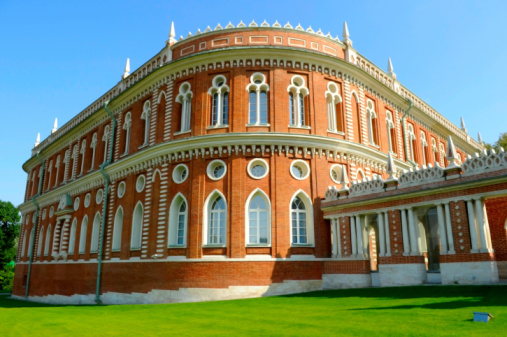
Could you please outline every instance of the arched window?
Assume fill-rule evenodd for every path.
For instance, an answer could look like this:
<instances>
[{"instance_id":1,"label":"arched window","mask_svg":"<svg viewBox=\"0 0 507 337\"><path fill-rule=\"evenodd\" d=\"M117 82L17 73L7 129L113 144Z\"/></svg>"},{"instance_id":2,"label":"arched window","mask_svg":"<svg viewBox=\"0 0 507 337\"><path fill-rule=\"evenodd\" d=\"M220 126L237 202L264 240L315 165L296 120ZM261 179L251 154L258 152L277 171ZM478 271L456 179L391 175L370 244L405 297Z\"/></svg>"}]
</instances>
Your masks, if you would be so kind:
<instances>
[{"instance_id":1,"label":"arched window","mask_svg":"<svg viewBox=\"0 0 507 337\"><path fill-rule=\"evenodd\" d=\"M395 153L396 153L395 141L396 137L394 124L391 112L387 110L386 115L386 124L388 140L389 151Z\"/></svg>"},{"instance_id":2,"label":"arched window","mask_svg":"<svg viewBox=\"0 0 507 337\"><path fill-rule=\"evenodd\" d=\"M268 245L271 243L270 238L271 227L270 222L271 218L270 205L268 197L263 192L259 190L254 191L247 200L247 214L246 219L247 223L246 234L246 242L250 245Z\"/></svg>"},{"instance_id":3,"label":"arched window","mask_svg":"<svg viewBox=\"0 0 507 337\"><path fill-rule=\"evenodd\" d=\"M438 163L437 156L438 151L436 143L436 141L433 137L431 140L432 147L433 163L435 166Z\"/></svg>"},{"instance_id":4,"label":"arched window","mask_svg":"<svg viewBox=\"0 0 507 337\"><path fill-rule=\"evenodd\" d=\"M74 253L76 237L77 224L77 220L75 217L74 219L71 226L69 241L68 250L69 255Z\"/></svg>"},{"instance_id":5,"label":"arched window","mask_svg":"<svg viewBox=\"0 0 507 337\"><path fill-rule=\"evenodd\" d=\"M144 141L142 145L143 146L144 146L148 145L149 139L150 126L151 114L151 103L148 99L144 104L143 107L143 111L141 115L141 119L145 121L144 126Z\"/></svg>"},{"instance_id":6,"label":"arched window","mask_svg":"<svg viewBox=\"0 0 507 337\"><path fill-rule=\"evenodd\" d=\"M377 125L376 121L377 115L375 111L375 107L373 101L369 99L367 101L367 110L366 108L367 114L368 129L369 135L369 143L372 145L378 145L378 138Z\"/></svg>"},{"instance_id":7,"label":"arched window","mask_svg":"<svg viewBox=\"0 0 507 337\"><path fill-rule=\"evenodd\" d=\"M99 234L101 221L101 217L99 212L97 212L94 218L93 224L92 227L92 234L91 241L90 252L94 253L98 251L99 239Z\"/></svg>"},{"instance_id":8,"label":"arched window","mask_svg":"<svg viewBox=\"0 0 507 337\"><path fill-rule=\"evenodd\" d=\"M414 151L416 138L414 132L413 126L410 123L408 126L408 133L409 153L410 159L413 161L415 161L415 155Z\"/></svg>"},{"instance_id":9,"label":"arched window","mask_svg":"<svg viewBox=\"0 0 507 337\"><path fill-rule=\"evenodd\" d=\"M205 229L203 234L205 235L204 240L205 244L210 245L217 245L224 246L226 243L227 215L227 205L224 196L219 192L215 190L208 198L205 203L206 217Z\"/></svg>"},{"instance_id":10,"label":"arched window","mask_svg":"<svg viewBox=\"0 0 507 337\"><path fill-rule=\"evenodd\" d=\"M426 156L427 152L426 150L428 143L427 145L425 134L422 130L421 133L421 145L422 151L423 165L427 165L427 161Z\"/></svg>"},{"instance_id":11,"label":"arched window","mask_svg":"<svg viewBox=\"0 0 507 337\"><path fill-rule=\"evenodd\" d=\"M132 113L128 112L125 117L123 128L125 131L125 150L123 154L123 155L127 155L129 153L129 149L131 133L131 126L132 122L131 118L131 114Z\"/></svg>"},{"instance_id":12,"label":"arched window","mask_svg":"<svg viewBox=\"0 0 507 337\"><path fill-rule=\"evenodd\" d=\"M44 256L48 256L50 247L51 233L51 225L49 225L47 229L46 236L45 235L44 252Z\"/></svg>"},{"instance_id":13,"label":"arched window","mask_svg":"<svg viewBox=\"0 0 507 337\"><path fill-rule=\"evenodd\" d=\"M47 189L45 190L49 190L51 187L52 171L53 164L53 160L51 160L49 164L48 171L49 175L48 180Z\"/></svg>"},{"instance_id":14,"label":"arched window","mask_svg":"<svg viewBox=\"0 0 507 337\"><path fill-rule=\"evenodd\" d=\"M42 252L42 247L44 240L44 226L42 226L39 233L39 237L37 251L37 256L40 257Z\"/></svg>"},{"instance_id":15,"label":"arched window","mask_svg":"<svg viewBox=\"0 0 507 337\"><path fill-rule=\"evenodd\" d=\"M250 78L250 83L246 89L249 93L249 125L264 125L268 123L268 116L267 93L270 87L266 83L266 77L261 73L254 73Z\"/></svg>"},{"instance_id":16,"label":"arched window","mask_svg":"<svg viewBox=\"0 0 507 337\"><path fill-rule=\"evenodd\" d=\"M121 249L122 230L123 222L123 210L121 206L120 206L117 211L114 220L113 234L112 247L112 251L120 251Z\"/></svg>"},{"instance_id":17,"label":"arched window","mask_svg":"<svg viewBox=\"0 0 507 337\"><path fill-rule=\"evenodd\" d=\"M362 142L362 137L361 133L362 129L361 127L362 123L361 113L359 103L359 99L356 93L352 92L351 96L352 114L357 120L357 122L354 129L355 138L359 144L360 143Z\"/></svg>"},{"instance_id":18,"label":"arched window","mask_svg":"<svg viewBox=\"0 0 507 337\"><path fill-rule=\"evenodd\" d=\"M211 126L215 127L226 126L228 125L228 98L229 88L226 84L226 79L223 75L219 75L214 78L212 82L212 86L207 93L212 96L211 122Z\"/></svg>"},{"instance_id":19,"label":"arched window","mask_svg":"<svg viewBox=\"0 0 507 337\"><path fill-rule=\"evenodd\" d=\"M132 222L131 241L131 250L134 249L140 249L141 247L142 235L142 228L143 210L143 206L141 202L140 203L139 201L134 210Z\"/></svg>"},{"instance_id":20,"label":"arched window","mask_svg":"<svg viewBox=\"0 0 507 337\"><path fill-rule=\"evenodd\" d=\"M79 176L81 176L84 172L84 166L86 151L86 139L84 139L81 144L80 152L81 156L81 163Z\"/></svg>"},{"instance_id":21,"label":"arched window","mask_svg":"<svg viewBox=\"0 0 507 337\"><path fill-rule=\"evenodd\" d=\"M27 231L25 230L23 238L23 241L21 253L21 257L24 257L25 255L26 248L26 244L27 238L26 240L27 235Z\"/></svg>"},{"instance_id":22,"label":"arched window","mask_svg":"<svg viewBox=\"0 0 507 337\"><path fill-rule=\"evenodd\" d=\"M97 133L95 132L92 136L90 147L92 150L92 158L90 167L89 171L90 171L94 170L95 164L95 159L97 140Z\"/></svg>"},{"instance_id":23,"label":"arched window","mask_svg":"<svg viewBox=\"0 0 507 337\"><path fill-rule=\"evenodd\" d=\"M339 93L339 90L337 84L333 82L329 82L327 85L327 90L325 93L327 103L328 125L328 131L335 132L344 132L343 123L342 107L341 105L342 99Z\"/></svg>"},{"instance_id":24,"label":"arched window","mask_svg":"<svg viewBox=\"0 0 507 337\"><path fill-rule=\"evenodd\" d=\"M445 162L444 160L446 156L445 149L444 150L444 145L441 143L439 143L439 161L441 166L443 167L445 166Z\"/></svg>"},{"instance_id":25,"label":"arched window","mask_svg":"<svg viewBox=\"0 0 507 337\"><path fill-rule=\"evenodd\" d=\"M313 245L313 215L311 202L304 192L300 191L292 199L290 204L291 218L291 241L292 245Z\"/></svg>"},{"instance_id":26,"label":"arched window","mask_svg":"<svg viewBox=\"0 0 507 337\"><path fill-rule=\"evenodd\" d=\"M76 170L73 168L77 166L77 165L79 154L79 148L77 143L76 145L74 145L72 153L72 164L70 168L71 172L70 174L71 178L72 181L75 177Z\"/></svg>"},{"instance_id":27,"label":"arched window","mask_svg":"<svg viewBox=\"0 0 507 337\"><path fill-rule=\"evenodd\" d=\"M289 93L289 100L290 126L297 127L302 127L306 126L304 97L309 94L309 90L305 86L305 82L302 76L296 75L292 77L291 82L287 89Z\"/></svg>"},{"instance_id":28,"label":"arched window","mask_svg":"<svg viewBox=\"0 0 507 337\"><path fill-rule=\"evenodd\" d=\"M170 207L169 218L169 230L168 245L174 247L186 247L186 236L188 213L188 208L187 203L184 197L181 193L179 193L173 200Z\"/></svg>"},{"instance_id":29,"label":"arched window","mask_svg":"<svg viewBox=\"0 0 507 337\"><path fill-rule=\"evenodd\" d=\"M65 153L63 162L64 164L64 171L63 182L61 183L65 183L67 180L68 168L71 156L71 151L69 150L68 149Z\"/></svg>"},{"instance_id":30,"label":"arched window","mask_svg":"<svg viewBox=\"0 0 507 337\"><path fill-rule=\"evenodd\" d=\"M102 139L102 140L104 143L104 151L103 162L106 162L109 148L109 142L110 134L109 125L106 125L104 129L104 133Z\"/></svg>"},{"instance_id":31,"label":"arched window","mask_svg":"<svg viewBox=\"0 0 507 337\"><path fill-rule=\"evenodd\" d=\"M60 155L58 155L56 160L55 165L56 169L55 182L53 186L53 188L57 187L59 179L59 175L60 161Z\"/></svg>"},{"instance_id":32,"label":"arched window","mask_svg":"<svg viewBox=\"0 0 507 337\"><path fill-rule=\"evenodd\" d=\"M82 222L80 231L79 250L78 250L80 255L81 254L85 253L86 246L87 232L88 217L86 214Z\"/></svg>"},{"instance_id":33,"label":"arched window","mask_svg":"<svg viewBox=\"0 0 507 337\"><path fill-rule=\"evenodd\" d=\"M356 174L356 178L357 182L361 182L365 180L365 176L364 172L360 169L358 169Z\"/></svg>"},{"instance_id":34,"label":"arched window","mask_svg":"<svg viewBox=\"0 0 507 337\"><path fill-rule=\"evenodd\" d=\"M180 85L179 92L178 96L176 97L176 101L182 105L181 115L180 132L190 131L191 115L191 103L193 95L190 84L191 83L185 82Z\"/></svg>"}]
</instances>

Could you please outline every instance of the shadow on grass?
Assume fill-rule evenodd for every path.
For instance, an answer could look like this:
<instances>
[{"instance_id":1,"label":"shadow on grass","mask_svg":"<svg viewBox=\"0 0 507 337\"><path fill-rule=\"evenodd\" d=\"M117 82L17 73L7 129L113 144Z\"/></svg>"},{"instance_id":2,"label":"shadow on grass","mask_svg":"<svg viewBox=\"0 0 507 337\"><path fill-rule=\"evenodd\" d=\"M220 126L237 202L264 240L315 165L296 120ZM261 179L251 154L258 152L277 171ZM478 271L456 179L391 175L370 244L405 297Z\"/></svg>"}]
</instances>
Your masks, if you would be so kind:
<instances>
[{"instance_id":1,"label":"shadow on grass","mask_svg":"<svg viewBox=\"0 0 507 337\"><path fill-rule=\"evenodd\" d=\"M10 295L0 295L0 309L5 308L7 309L12 308L16 308L37 307L58 307L58 305L54 305L42 303L39 303L27 301L12 299L11 300Z\"/></svg>"}]
</instances>

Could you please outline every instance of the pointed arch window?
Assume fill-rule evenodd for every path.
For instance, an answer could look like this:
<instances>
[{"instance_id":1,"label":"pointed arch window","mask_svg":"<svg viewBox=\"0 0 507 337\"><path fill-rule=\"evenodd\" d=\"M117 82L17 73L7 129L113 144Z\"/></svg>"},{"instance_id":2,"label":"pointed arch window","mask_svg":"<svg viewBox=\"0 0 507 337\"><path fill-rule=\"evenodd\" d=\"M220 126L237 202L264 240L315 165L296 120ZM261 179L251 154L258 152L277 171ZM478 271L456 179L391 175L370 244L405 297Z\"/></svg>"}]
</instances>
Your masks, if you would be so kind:
<instances>
[{"instance_id":1,"label":"pointed arch window","mask_svg":"<svg viewBox=\"0 0 507 337\"><path fill-rule=\"evenodd\" d=\"M45 232L44 230L44 226L42 226L39 233L39 237L37 251L37 257L40 257L42 252L42 247L44 240L44 236Z\"/></svg>"},{"instance_id":2,"label":"pointed arch window","mask_svg":"<svg viewBox=\"0 0 507 337\"><path fill-rule=\"evenodd\" d=\"M369 135L369 141L370 145L373 145L378 146L378 136L377 123L376 118L377 120L377 115L375 111L375 106L372 100L368 99L367 102L367 110L366 108L367 114L368 129Z\"/></svg>"},{"instance_id":3,"label":"pointed arch window","mask_svg":"<svg viewBox=\"0 0 507 337\"><path fill-rule=\"evenodd\" d=\"M69 241L68 250L69 255L74 253L76 237L77 225L78 222L76 218L74 218L74 219L71 226Z\"/></svg>"},{"instance_id":4,"label":"pointed arch window","mask_svg":"<svg viewBox=\"0 0 507 337\"><path fill-rule=\"evenodd\" d=\"M79 176L81 176L83 174L84 170L84 166L86 151L86 139L84 139L81 144L80 152L81 158L81 163Z\"/></svg>"},{"instance_id":5,"label":"pointed arch window","mask_svg":"<svg viewBox=\"0 0 507 337\"><path fill-rule=\"evenodd\" d=\"M151 119L151 103L148 99L144 104L143 107L143 111L141 115L141 119L144 120L144 141L141 147L147 146L149 142L150 123Z\"/></svg>"},{"instance_id":6,"label":"pointed arch window","mask_svg":"<svg viewBox=\"0 0 507 337\"><path fill-rule=\"evenodd\" d=\"M309 90L305 86L305 82L303 77L296 75L292 77L291 82L287 89L289 93L289 106L290 122L290 126L295 127L306 127L306 121L305 114L306 116L305 105L305 97L309 94Z\"/></svg>"},{"instance_id":7,"label":"pointed arch window","mask_svg":"<svg viewBox=\"0 0 507 337\"><path fill-rule=\"evenodd\" d=\"M342 101L342 97L340 96L339 91L337 84L333 82L329 82L327 85L327 90L325 94L327 104L328 124L328 131L335 132L344 132L343 123L342 105L340 104Z\"/></svg>"},{"instance_id":8,"label":"pointed arch window","mask_svg":"<svg viewBox=\"0 0 507 337\"><path fill-rule=\"evenodd\" d=\"M182 105L181 114L180 132L190 131L191 125L191 103L193 95L191 90L191 86L189 82L185 82L180 85L179 89L179 93L175 100Z\"/></svg>"},{"instance_id":9,"label":"pointed arch window","mask_svg":"<svg viewBox=\"0 0 507 337\"><path fill-rule=\"evenodd\" d=\"M100 229L101 217L99 212L98 211L96 215L95 215L92 227L92 235L91 239L90 252L95 253L98 251L99 241L99 233Z\"/></svg>"},{"instance_id":10,"label":"pointed arch window","mask_svg":"<svg viewBox=\"0 0 507 337\"><path fill-rule=\"evenodd\" d=\"M88 221L88 217L86 214L85 217L83 219L80 230L80 235L79 246L78 250L79 254L83 254L85 253L86 245L87 233Z\"/></svg>"},{"instance_id":11,"label":"pointed arch window","mask_svg":"<svg viewBox=\"0 0 507 337\"><path fill-rule=\"evenodd\" d=\"M113 234L112 247L112 251L120 251L121 249L122 230L123 222L123 210L121 206L120 206L117 211L114 219Z\"/></svg>"},{"instance_id":12,"label":"pointed arch window","mask_svg":"<svg viewBox=\"0 0 507 337\"><path fill-rule=\"evenodd\" d=\"M212 87L208 90L208 94L211 95L212 100L211 111L211 127L220 127L228 125L228 114L229 92L229 88L226 84L226 78L222 75L218 75L213 79L212 83Z\"/></svg>"},{"instance_id":13,"label":"pointed arch window","mask_svg":"<svg viewBox=\"0 0 507 337\"><path fill-rule=\"evenodd\" d=\"M125 131L125 150L123 154L123 155L127 155L129 152L130 141L131 133L131 125L132 123L131 114L132 113L128 112L125 117L123 128Z\"/></svg>"},{"instance_id":14,"label":"pointed arch window","mask_svg":"<svg viewBox=\"0 0 507 337\"><path fill-rule=\"evenodd\" d=\"M446 166L444 160L446 156L445 148L444 150L444 145L441 143L439 143L439 162L442 167Z\"/></svg>"},{"instance_id":15,"label":"pointed arch window","mask_svg":"<svg viewBox=\"0 0 507 337\"><path fill-rule=\"evenodd\" d=\"M107 158L109 147L110 132L109 125L106 125L104 129L104 133L102 139L102 140L104 143L104 148L103 163L107 161Z\"/></svg>"},{"instance_id":16,"label":"pointed arch window","mask_svg":"<svg viewBox=\"0 0 507 337\"><path fill-rule=\"evenodd\" d=\"M27 235L27 231L25 230L24 234L25 234L23 238L23 241L21 253L21 257L24 257L25 255L26 247Z\"/></svg>"},{"instance_id":17,"label":"pointed arch window","mask_svg":"<svg viewBox=\"0 0 507 337\"><path fill-rule=\"evenodd\" d=\"M64 161L63 159L64 165L64 173L63 182L61 183L65 183L67 181L68 169L69 164L71 155L70 149L65 152Z\"/></svg>"},{"instance_id":18,"label":"pointed arch window","mask_svg":"<svg viewBox=\"0 0 507 337\"><path fill-rule=\"evenodd\" d=\"M427 166L427 161L426 157L427 151L427 144L428 146L426 139L425 133L422 130L420 135L421 139L421 147L422 151L423 165Z\"/></svg>"},{"instance_id":19,"label":"pointed arch window","mask_svg":"<svg viewBox=\"0 0 507 337\"><path fill-rule=\"evenodd\" d=\"M300 192L292 198L290 206L291 214L291 241L292 245L313 245L313 231L312 208L310 200L304 193Z\"/></svg>"},{"instance_id":20,"label":"pointed arch window","mask_svg":"<svg viewBox=\"0 0 507 337\"><path fill-rule=\"evenodd\" d=\"M386 124L388 140L389 151L393 153L396 153L395 141L396 137L395 128L393 120L392 114L390 111L386 111Z\"/></svg>"},{"instance_id":21,"label":"pointed arch window","mask_svg":"<svg viewBox=\"0 0 507 337\"><path fill-rule=\"evenodd\" d=\"M51 187L51 183L53 167L53 160L51 160L49 164L48 170L49 174L47 188L46 190L49 190Z\"/></svg>"},{"instance_id":22,"label":"pointed arch window","mask_svg":"<svg viewBox=\"0 0 507 337\"><path fill-rule=\"evenodd\" d=\"M217 191L216 191L208 197L206 204L205 202L206 212L206 220L204 234L204 241L206 245L211 245L226 246L227 214L227 206L226 201L223 195Z\"/></svg>"},{"instance_id":23,"label":"pointed arch window","mask_svg":"<svg viewBox=\"0 0 507 337\"><path fill-rule=\"evenodd\" d=\"M249 199L247 206L247 228L246 232L247 236L246 241L248 245L268 245L271 243L270 238L270 233L271 229L270 222L270 206L269 201L266 195L260 191L256 191Z\"/></svg>"},{"instance_id":24,"label":"pointed arch window","mask_svg":"<svg viewBox=\"0 0 507 337\"><path fill-rule=\"evenodd\" d=\"M186 201L182 194L178 194L173 200L170 207L169 230L169 238L168 243L169 247L186 247L186 234L187 228L188 210L188 206Z\"/></svg>"},{"instance_id":25,"label":"pointed arch window","mask_svg":"<svg viewBox=\"0 0 507 337\"><path fill-rule=\"evenodd\" d=\"M59 179L60 160L60 155L58 155L55 163L56 173L55 178L55 182L53 186L53 188L57 187Z\"/></svg>"},{"instance_id":26,"label":"pointed arch window","mask_svg":"<svg viewBox=\"0 0 507 337\"><path fill-rule=\"evenodd\" d=\"M143 206L141 202L139 202L136 206L134 210L132 222L131 239L131 250L141 249L142 233L142 228L143 210Z\"/></svg>"},{"instance_id":27,"label":"pointed arch window","mask_svg":"<svg viewBox=\"0 0 507 337\"><path fill-rule=\"evenodd\" d=\"M51 236L51 224L50 224L47 229L45 238L44 249L44 256L48 256L49 252Z\"/></svg>"},{"instance_id":28,"label":"pointed arch window","mask_svg":"<svg viewBox=\"0 0 507 337\"><path fill-rule=\"evenodd\" d=\"M95 166L95 159L97 140L97 133L95 132L92 137L90 147L92 150L92 158L90 167L89 171L93 171Z\"/></svg>"},{"instance_id":29,"label":"pointed arch window","mask_svg":"<svg viewBox=\"0 0 507 337\"><path fill-rule=\"evenodd\" d=\"M410 123L408 126L408 133L409 151L410 160L415 161L414 149L415 147L416 136L415 136L413 127Z\"/></svg>"},{"instance_id":30,"label":"pointed arch window","mask_svg":"<svg viewBox=\"0 0 507 337\"><path fill-rule=\"evenodd\" d=\"M433 162L434 166L438 161L437 158L438 148L437 150L436 140L433 138L431 138L432 150Z\"/></svg>"},{"instance_id":31,"label":"pointed arch window","mask_svg":"<svg viewBox=\"0 0 507 337\"><path fill-rule=\"evenodd\" d=\"M76 168L78 160L79 154L79 149L78 144L76 144L73 149L72 154L72 166L70 167L71 173L71 180L75 179L75 175L77 168Z\"/></svg>"},{"instance_id":32,"label":"pointed arch window","mask_svg":"<svg viewBox=\"0 0 507 337\"><path fill-rule=\"evenodd\" d=\"M249 125L268 125L268 112L267 93L269 90L269 86L266 82L265 76L261 73L254 73L250 78L250 82L246 89L249 93Z\"/></svg>"}]
</instances>

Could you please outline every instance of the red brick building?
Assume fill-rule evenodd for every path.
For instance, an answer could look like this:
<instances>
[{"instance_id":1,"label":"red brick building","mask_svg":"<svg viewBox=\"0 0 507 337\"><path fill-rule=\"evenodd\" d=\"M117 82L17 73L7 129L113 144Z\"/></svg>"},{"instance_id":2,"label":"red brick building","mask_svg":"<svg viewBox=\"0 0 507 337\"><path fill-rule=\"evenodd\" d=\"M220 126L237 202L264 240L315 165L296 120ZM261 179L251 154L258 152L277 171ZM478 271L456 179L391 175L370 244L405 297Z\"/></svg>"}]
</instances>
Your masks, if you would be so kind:
<instances>
[{"instance_id":1,"label":"red brick building","mask_svg":"<svg viewBox=\"0 0 507 337\"><path fill-rule=\"evenodd\" d=\"M64 303L128 303L190 301L268 295L336 287L436 282L449 283L432 264L436 257L426 251L437 243L439 231L429 246L421 233L412 233L413 250L402 250L398 237L411 233L392 225L387 234L380 218L400 222L410 211L413 228L414 212L435 207L433 199L446 204L438 212L450 213L456 255L450 256L447 240L445 254L439 254L440 264L479 261L493 263L497 276L480 282L497 282L499 261L505 261L505 213L497 205L505 204L505 155L498 153L500 171L467 177L460 171L469 161L466 156L482 149L482 145L438 113L397 81L390 60L387 73L371 63L354 49L345 24L342 40L308 28L253 23L207 29L176 41L173 26L165 48L131 74L128 61L121 81L77 116L34 147L31 158L22 166L28 174L25 201L20 207L23 219L13 295L35 300ZM485 201L491 236L472 236L458 228L457 220L468 222L460 185L465 183L468 196L495 199ZM401 281L378 282L384 265L417 270L419 276ZM434 177L407 188L402 181L415 172L432 172ZM417 194L418 185L429 183L439 193ZM495 184L474 185L475 176L478 182L496 178ZM471 207L481 208L484 203L473 201ZM457 246L462 234L468 241ZM449 135L456 145L447 145ZM410 174L401 172L420 167Z\"/></svg>"}]
</instances>

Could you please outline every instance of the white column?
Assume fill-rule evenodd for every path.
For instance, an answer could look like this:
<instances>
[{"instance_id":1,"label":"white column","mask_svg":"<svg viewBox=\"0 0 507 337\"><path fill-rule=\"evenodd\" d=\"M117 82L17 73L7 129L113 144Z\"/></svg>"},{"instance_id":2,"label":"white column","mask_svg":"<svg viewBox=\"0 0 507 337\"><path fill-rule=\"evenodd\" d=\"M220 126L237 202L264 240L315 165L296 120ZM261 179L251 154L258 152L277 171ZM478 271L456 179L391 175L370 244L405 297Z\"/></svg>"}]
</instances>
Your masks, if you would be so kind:
<instances>
[{"instance_id":1,"label":"white column","mask_svg":"<svg viewBox=\"0 0 507 337\"><path fill-rule=\"evenodd\" d=\"M479 231L480 243L480 252L488 252L488 248L486 237L486 233L484 219L482 200L480 199L476 199L475 202L475 208L477 219L477 223Z\"/></svg>"},{"instance_id":2,"label":"white column","mask_svg":"<svg viewBox=\"0 0 507 337\"><path fill-rule=\"evenodd\" d=\"M406 211L407 210L403 209L402 208L401 213L402 229L403 241L404 255L409 255L410 248L409 241L409 235L407 226Z\"/></svg>"},{"instance_id":3,"label":"white column","mask_svg":"<svg viewBox=\"0 0 507 337\"><path fill-rule=\"evenodd\" d=\"M492 246L490 230L488 216L487 217L487 212L484 199L481 202L484 220L485 227L485 231L486 239L488 246L490 252L493 252L493 246Z\"/></svg>"},{"instance_id":4,"label":"white column","mask_svg":"<svg viewBox=\"0 0 507 337\"><path fill-rule=\"evenodd\" d=\"M440 241L441 245L440 254L447 254L448 250L447 244L445 220L442 204L439 204L435 207L437 207L437 212L439 227Z\"/></svg>"},{"instance_id":5,"label":"white column","mask_svg":"<svg viewBox=\"0 0 507 337\"><path fill-rule=\"evenodd\" d=\"M409 231L410 237L411 255L418 255L419 251L417 240L417 225L414 220L414 213L412 208L409 208L408 211Z\"/></svg>"},{"instance_id":6,"label":"white column","mask_svg":"<svg viewBox=\"0 0 507 337\"><path fill-rule=\"evenodd\" d=\"M379 234L380 252L379 256L385 256L385 241L384 226L384 222L383 213L381 212L379 212L377 216L377 225Z\"/></svg>"},{"instance_id":7,"label":"white column","mask_svg":"<svg viewBox=\"0 0 507 337\"><path fill-rule=\"evenodd\" d=\"M357 252L358 256L363 257L364 257L363 242L363 234L361 217L360 216L356 216L356 222L355 220L356 226L356 236L357 244Z\"/></svg>"},{"instance_id":8,"label":"white column","mask_svg":"<svg viewBox=\"0 0 507 337\"><path fill-rule=\"evenodd\" d=\"M342 257L341 241L340 228L340 220L344 218L337 218L335 225L335 229L337 246L337 255L338 257Z\"/></svg>"},{"instance_id":9,"label":"white column","mask_svg":"<svg viewBox=\"0 0 507 337\"><path fill-rule=\"evenodd\" d=\"M388 212L385 212L384 215L385 236L386 240L386 256L391 256L391 249L390 236L389 223L389 219Z\"/></svg>"},{"instance_id":10,"label":"white column","mask_svg":"<svg viewBox=\"0 0 507 337\"><path fill-rule=\"evenodd\" d=\"M357 254L357 247L355 223L355 218L354 216L350 216L350 227L351 231L350 235L351 249L351 255L355 257Z\"/></svg>"},{"instance_id":11,"label":"white column","mask_svg":"<svg viewBox=\"0 0 507 337\"><path fill-rule=\"evenodd\" d=\"M448 253L451 254L455 254L456 252L455 251L453 237L452 226L449 203L445 203L445 211L446 227L447 231L448 249Z\"/></svg>"},{"instance_id":12,"label":"white column","mask_svg":"<svg viewBox=\"0 0 507 337\"><path fill-rule=\"evenodd\" d=\"M477 253L478 251L477 231L475 217L474 209L472 200L466 200L467 204L468 220L470 234L471 242L471 252L473 253Z\"/></svg>"},{"instance_id":13,"label":"white column","mask_svg":"<svg viewBox=\"0 0 507 337\"><path fill-rule=\"evenodd\" d=\"M332 257L336 257L337 255L337 250L336 231L336 219L334 218L332 219L331 220L331 237L332 253Z\"/></svg>"}]
</instances>

